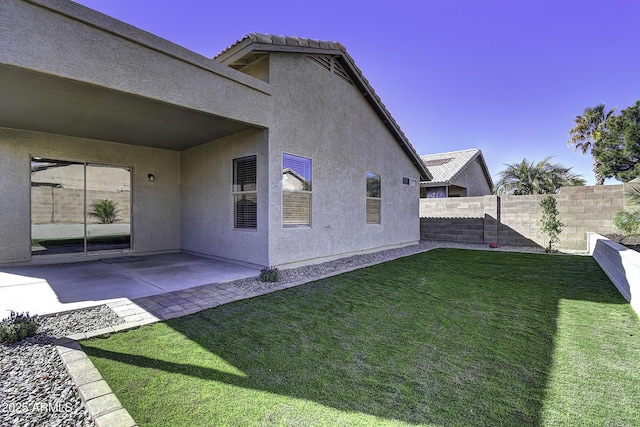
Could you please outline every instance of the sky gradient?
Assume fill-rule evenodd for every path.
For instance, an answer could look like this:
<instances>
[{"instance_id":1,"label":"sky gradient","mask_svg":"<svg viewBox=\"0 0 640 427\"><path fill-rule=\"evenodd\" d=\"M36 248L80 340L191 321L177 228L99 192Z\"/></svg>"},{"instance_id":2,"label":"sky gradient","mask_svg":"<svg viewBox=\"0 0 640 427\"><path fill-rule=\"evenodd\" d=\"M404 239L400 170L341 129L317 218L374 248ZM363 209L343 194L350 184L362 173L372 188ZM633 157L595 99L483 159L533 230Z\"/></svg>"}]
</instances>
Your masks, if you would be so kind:
<instances>
[{"instance_id":1,"label":"sky gradient","mask_svg":"<svg viewBox=\"0 0 640 427\"><path fill-rule=\"evenodd\" d=\"M254 1L224 2L204 0L75 0L79 3L152 33L207 57L212 57L248 33L256 32L342 42L420 155L471 148L481 148L494 180L507 163L520 162L523 158L538 161L546 156L582 175L592 186L591 158L566 146L573 119L587 107L602 103L620 110L632 105L640 98L640 59L637 29L640 25L640 2L633 0L508 0L340 1L304 2L284 0L275 2Z\"/></svg>"}]
</instances>

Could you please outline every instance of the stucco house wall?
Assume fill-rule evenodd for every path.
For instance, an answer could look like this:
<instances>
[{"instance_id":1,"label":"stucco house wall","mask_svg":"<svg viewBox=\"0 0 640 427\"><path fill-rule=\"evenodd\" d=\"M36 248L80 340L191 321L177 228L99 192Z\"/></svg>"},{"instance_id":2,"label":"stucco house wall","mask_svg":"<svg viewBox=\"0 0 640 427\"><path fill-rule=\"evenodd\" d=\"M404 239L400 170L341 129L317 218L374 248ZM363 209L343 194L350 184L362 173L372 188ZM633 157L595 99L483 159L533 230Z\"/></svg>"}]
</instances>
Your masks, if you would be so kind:
<instances>
[{"instance_id":1,"label":"stucco house wall","mask_svg":"<svg viewBox=\"0 0 640 427\"><path fill-rule=\"evenodd\" d=\"M181 152L180 166L181 172L181 246L184 251L207 255L222 259L239 261L257 266L268 266L268 190L269 186L268 167L269 162L268 145L268 131L247 131L218 140ZM258 224L256 230L234 229L232 189L233 159L252 155L257 155Z\"/></svg>"},{"instance_id":2,"label":"stucco house wall","mask_svg":"<svg viewBox=\"0 0 640 427\"><path fill-rule=\"evenodd\" d=\"M263 111L271 102L268 95L269 85L210 60L168 41L70 1L32 0L28 2L17 0L3 0L0 4L2 62L9 62L14 66L37 71L43 70L50 74L137 95L250 123L265 124ZM264 92L264 96L256 96L256 91Z\"/></svg>"},{"instance_id":3,"label":"stucco house wall","mask_svg":"<svg viewBox=\"0 0 640 427\"><path fill-rule=\"evenodd\" d=\"M468 165L452 183L454 185L466 188L466 197L471 197L488 195L492 193L492 189L488 184L481 166L477 159L468 164Z\"/></svg>"},{"instance_id":4,"label":"stucco house wall","mask_svg":"<svg viewBox=\"0 0 640 427\"><path fill-rule=\"evenodd\" d=\"M402 176L419 180L419 173L393 137L380 120L358 88L312 61L303 54L272 52L270 56L270 80L273 85L274 117L270 132L270 213L270 264L277 265L323 260L375 248L399 246L416 243L419 239L418 204L419 188L403 185ZM311 227L282 227L281 202L282 152L312 158L313 180ZM381 175L382 215L380 224L366 224L366 171Z\"/></svg>"},{"instance_id":5,"label":"stucco house wall","mask_svg":"<svg viewBox=\"0 0 640 427\"><path fill-rule=\"evenodd\" d=\"M43 133L0 128L0 170L2 174L0 181L0 197L4 206L0 214L0 263L28 261L31 257L30 226L30 161L32 155L78 161L127 166L132 167L132 230L132 244L135 252L152 253L180 250L180 175L179 152L157 149ZM155 173L155 182L148 182L147 173Z\"/></svg>"},{"instance_id":6,"label":"stucco house wall","mask_svg":"<svg viewBox=\"0 0 640 427\"><path fill-rule=\"evenodd\" d=\"M249 264L287 266L325 260L350 254L413 244L419 240L418 201L419 187L403 184L403 177L415 182L432 177L417 154L341 44L337 43L259 35L246 38L226 51L243 61L245 52L266 56L238 71L221 60L207 59L172 43L70 1L62 0L7 0L0 3L0 169L0 195L7 209L0 211L0 264L35 261L31 255L30 157L130 167L132 172L131 199L132 251L136 254L185 251ZM284 152L312 159L313 177L311 226L289 228L282 225L282 157ZM257 228L251 231L233 229L234 207L232 191L233 158L257 155ZM381 175L381 224L366 224L366 172ZM308 54L340 60L355 85L308 58ZM50 262L95 259L93 254L38 255L38 262Z\"/></svg>"}]
</instances>

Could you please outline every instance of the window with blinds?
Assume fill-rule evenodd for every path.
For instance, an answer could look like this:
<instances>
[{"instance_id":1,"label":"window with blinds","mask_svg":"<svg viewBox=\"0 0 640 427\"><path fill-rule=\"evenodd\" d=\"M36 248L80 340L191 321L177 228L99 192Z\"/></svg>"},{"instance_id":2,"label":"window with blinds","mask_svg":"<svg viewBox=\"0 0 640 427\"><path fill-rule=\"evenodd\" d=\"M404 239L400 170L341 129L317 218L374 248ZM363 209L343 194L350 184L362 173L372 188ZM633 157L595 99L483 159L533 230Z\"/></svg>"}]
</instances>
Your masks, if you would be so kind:
<instances>
[{"instance_id":1,"label":"window with blinds","mask_svg":"<svg viewBox=\"0 0 640 427\"><path fill-rule=\"evenodd\" d=\"M378 174L367 172L366 175L366 224L381 224L381 176Z\"/></svg>"},{"instance_id":2,"label":"window with blinds","mask_svg":"<svg viewBox=\"0 0 640 427\"><path fill-rule=\"evenodd\" d=\"M290 154L283 153L282 174L282 210L283 226L287 227L302 226L311 226L311 221L312 176L312 163L311 159Z\"/></svg>"},{"instance_id":3,"label":"window with blinds","mask_svg":"<svg viewBox=\"0 0 640 427\"><path fill-rule=\"evenodd\" d=\"M232 192L234 203L234 228L243 229L257 229L257 157L254 155L233 160L233 177Z\"/></svg>"}]
</instances>

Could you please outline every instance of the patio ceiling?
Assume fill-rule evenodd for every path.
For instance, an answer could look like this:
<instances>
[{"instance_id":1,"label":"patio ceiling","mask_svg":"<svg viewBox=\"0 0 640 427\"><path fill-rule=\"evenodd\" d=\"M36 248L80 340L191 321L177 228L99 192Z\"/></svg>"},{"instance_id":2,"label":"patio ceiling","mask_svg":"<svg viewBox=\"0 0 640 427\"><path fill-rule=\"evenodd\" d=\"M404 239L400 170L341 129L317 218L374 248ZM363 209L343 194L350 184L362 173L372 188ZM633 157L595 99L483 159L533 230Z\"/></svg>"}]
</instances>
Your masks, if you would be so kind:
<instances>
[{"instance_id":1,"label":"patio ceiling","mask_svg":"<svg viewBox=\"0 0 640 427\"><path fill-rule=\"evenodd\" d=\"M182 150L249 129L258 127L252 125L138 96L79 82L7 66L0 65L0 127L4 127L87 138L174 150Z\"/></svg>"}]
</instances>

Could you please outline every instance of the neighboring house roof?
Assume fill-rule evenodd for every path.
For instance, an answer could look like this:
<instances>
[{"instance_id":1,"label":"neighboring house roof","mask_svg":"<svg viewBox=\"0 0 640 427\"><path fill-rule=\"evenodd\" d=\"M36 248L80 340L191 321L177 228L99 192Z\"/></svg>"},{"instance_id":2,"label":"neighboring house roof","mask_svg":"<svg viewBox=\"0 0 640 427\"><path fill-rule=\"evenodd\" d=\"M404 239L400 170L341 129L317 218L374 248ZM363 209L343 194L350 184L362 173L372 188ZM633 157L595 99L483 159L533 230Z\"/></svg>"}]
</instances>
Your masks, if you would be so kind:
<instances>
[{"instance_id":1,"label":"neighboring house roof","mask_svg":"<svg viewBox=\"0 0 640 427\"><path fill-rule=\"evenodd\" d=\"M481 166L490 188L493 188L493 182L481 150L477 149L468 149L464 150L426 155L421 156L421 158L433 176L432 181L428 182L426 186L441 186L450 185L464 170L470 163L477 160Z\"/></svg>"},{"instance_id":2,"label":"neighboring house roof","mask_svg":"<svg viewBox=\"0 0 640 427\"><path fill-rule=\"evenodd\" d=\"M283 178L283 188L289 190L302 190L308 182L304 177L292 169L290 168L286 168L282 170ZM287 177L291 176L295 181L288 182Z\"/></svg>"},{"instance_id":3,"label":"neighboring house roof","mask_svg":"<svg viewBox=\"0 0 640 427\"><path fill-rule=\"evenodd\" d=\"M251 65L265 56L267 52L289 52L330 55L337 59L341 67L334 72L338 74L345 73L354 83L368 101L382 121L420 172L422 181L428 181L432 179L432 175L424 164L416 151L364 76L342 44L335 42L321 41L304 38L279 36L266 34L252 33L247 35L217 55L214 60L239 70L246 66Z\"/></svg>"}]
</instances>

